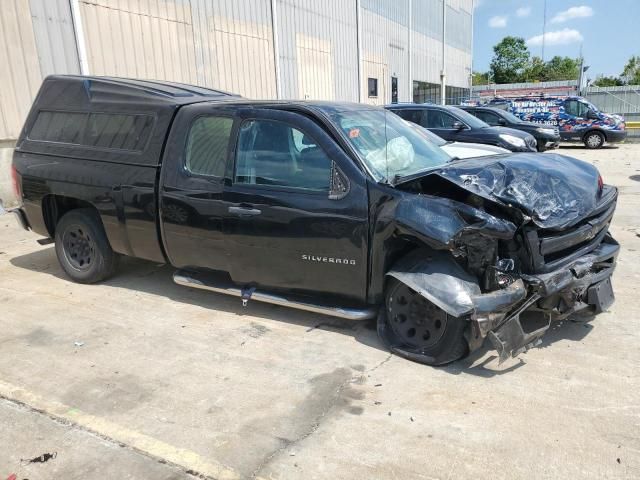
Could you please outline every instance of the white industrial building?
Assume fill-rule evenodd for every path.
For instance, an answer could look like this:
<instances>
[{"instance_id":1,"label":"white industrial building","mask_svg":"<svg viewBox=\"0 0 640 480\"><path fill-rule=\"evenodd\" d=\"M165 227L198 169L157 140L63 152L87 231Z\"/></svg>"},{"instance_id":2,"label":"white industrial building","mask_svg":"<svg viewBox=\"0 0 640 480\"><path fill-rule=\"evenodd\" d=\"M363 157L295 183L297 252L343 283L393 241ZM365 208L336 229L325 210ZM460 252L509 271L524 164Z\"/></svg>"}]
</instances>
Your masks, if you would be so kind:
<instances>
[{"instance_id":1,"label":"white industrial building","mask_svg":"<svg viewBox=\"0 0 640 480\"><path fill-rule=\"evenodd\" d=\"M374 103L441 101L444 96L451 104L468 95L471 73L473 0L424 0L0 0L0 141L16 138L43 77L57 73L104 75L168 80L202 85L235 92L250 98L315 99L355 101Z\"/></svg>"}]
</instances>

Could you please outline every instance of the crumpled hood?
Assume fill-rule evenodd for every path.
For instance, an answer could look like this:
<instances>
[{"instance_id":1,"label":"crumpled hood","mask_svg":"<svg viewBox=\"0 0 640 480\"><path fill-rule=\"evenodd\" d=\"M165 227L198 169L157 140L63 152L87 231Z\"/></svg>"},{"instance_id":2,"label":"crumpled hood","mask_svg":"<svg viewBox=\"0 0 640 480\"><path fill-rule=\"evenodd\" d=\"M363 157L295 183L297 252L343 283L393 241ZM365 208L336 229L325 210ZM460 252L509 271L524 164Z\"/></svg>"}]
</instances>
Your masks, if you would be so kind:
<instances>
[{"instance_id":1,"label":"crumpled hood","mask_svg":"<svg viewBox=\"0 0 640 480\"><path fill-rule=\"evenodd\" d=\"M489 200L517 208L529 216L536 225L543 228L561 228L575 223L594 210L601 192L598 183L599 171L590 164L573 158L557 154L518 153L517 154L456 161L430 172L448 180L471 192Z\"/></svg>"}]
</instances>

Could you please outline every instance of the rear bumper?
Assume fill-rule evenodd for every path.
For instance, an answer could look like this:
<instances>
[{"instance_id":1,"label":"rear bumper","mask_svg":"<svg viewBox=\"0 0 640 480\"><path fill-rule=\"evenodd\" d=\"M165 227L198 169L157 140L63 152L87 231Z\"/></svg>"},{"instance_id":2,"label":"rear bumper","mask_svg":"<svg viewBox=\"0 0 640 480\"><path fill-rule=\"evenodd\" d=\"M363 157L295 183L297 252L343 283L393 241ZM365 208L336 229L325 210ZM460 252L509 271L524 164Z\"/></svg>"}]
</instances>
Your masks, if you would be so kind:
<instances>
[{"instance_id":1,"label":"rear bumper","mask_svg":"<svg viewBox=\"0 0 640 480\"><path fill-rule=\"evenodd\" d=\"M545 333L551 321L565 318L575 312L589 308L594 313L599 313L607 308L613 300L610 278L614 270L620 245L608 234L597 248L559 269L548 273L533 275L524 275L508 288L481 296L486 298L483 304L474 299L477 307L472 320L476 341L469 344L472 349L481 345L483 339L488 337L500 355L500 361L516 356L536 343ZM533 332L525 333L520 322L520 316L526 309L542 312L549 321L547 325Z\"/></svg>"}]
</instances>

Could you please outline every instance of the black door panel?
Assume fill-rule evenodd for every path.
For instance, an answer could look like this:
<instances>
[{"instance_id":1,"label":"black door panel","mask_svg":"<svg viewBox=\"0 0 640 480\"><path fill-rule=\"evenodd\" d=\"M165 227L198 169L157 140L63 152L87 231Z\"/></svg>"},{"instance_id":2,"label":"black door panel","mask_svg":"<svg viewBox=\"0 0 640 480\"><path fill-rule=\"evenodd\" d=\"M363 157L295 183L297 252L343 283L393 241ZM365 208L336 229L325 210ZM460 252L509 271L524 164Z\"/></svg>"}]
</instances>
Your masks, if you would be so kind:
<instances>
[{"instance_id":1,"label":"black door panel","mask_svg":"<svg viewBox=\"0 0 640 480\"><path fill-rule=\"evenodd\" d=\"M338 200L329 200L329 183L332 161L346 170L354 167L344 153L336 153L336 144L316 123L301 115L285 111L248 109L239 113L241 120L235 155L235 169L230 175L234 182L225 188L223 196L227 213L223 225L229 256L230 274L235 283L261 285L267 288L335 295L363 301L366 296L367 246L367 196L362 175L350 176L350 193ZM326 151L332 151L332 157L327 156Z\"/></svg>"}]
</instances>

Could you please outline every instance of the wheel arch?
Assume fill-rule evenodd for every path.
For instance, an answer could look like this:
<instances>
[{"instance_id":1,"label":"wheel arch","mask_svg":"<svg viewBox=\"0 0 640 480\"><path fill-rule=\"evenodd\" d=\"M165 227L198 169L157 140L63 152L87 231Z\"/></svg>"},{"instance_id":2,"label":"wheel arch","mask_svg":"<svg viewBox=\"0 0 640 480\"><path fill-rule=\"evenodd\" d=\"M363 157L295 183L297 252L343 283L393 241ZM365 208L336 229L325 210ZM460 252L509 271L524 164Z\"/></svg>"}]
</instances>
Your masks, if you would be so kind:
<instances>
[{"instance_id":1,"label":"wheel arch","mask_svg":"<svg viewBox=\"0 0 640 480\"><path fill-rule=\"evenodd\" d=\"M474 309L473 297L480 294L480 287L475 277L465 271L456 261L450 253L426 248L420 248L412 251L395 262L391 268L385 275L386 280L393 278L405 284L446 312L455 317L460 317L472 313Z\"/></svg>"},{"instance_id":2,"label":"wheel arch","mask_svg":"<svg viewBox=\"0 0 640 480\"><path fill-rule=\"evenodd\" d=\"M78 209L90 208L95 211L98 217L102 221L97 208L89 202L73 197L54 194L48 194L43 197L42 202L42 213L45 226L50 237L54 238L57 224L64 215L70 211Z\"/></svg>"},{"instance_id":3,"label":"wheel arch","mask_svg":"<svg viewBox=\"0 0 640 480\"><path fill-rule=\"evenodd\" d=\"M605 130L597 127L591 127L586 131L585 131L580 139L584 142L587 136L590 134L595 132L601 134L604 138L604 142L608 141L608 137Z\"/></svg>"}]
</instances>

